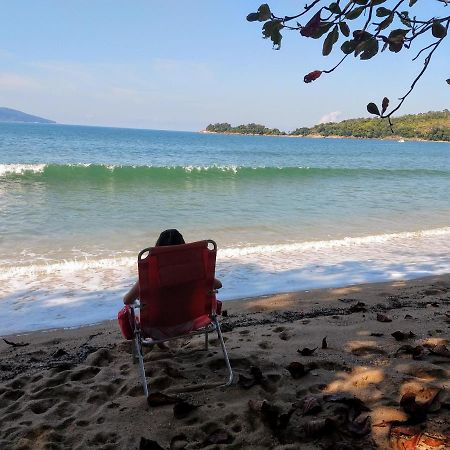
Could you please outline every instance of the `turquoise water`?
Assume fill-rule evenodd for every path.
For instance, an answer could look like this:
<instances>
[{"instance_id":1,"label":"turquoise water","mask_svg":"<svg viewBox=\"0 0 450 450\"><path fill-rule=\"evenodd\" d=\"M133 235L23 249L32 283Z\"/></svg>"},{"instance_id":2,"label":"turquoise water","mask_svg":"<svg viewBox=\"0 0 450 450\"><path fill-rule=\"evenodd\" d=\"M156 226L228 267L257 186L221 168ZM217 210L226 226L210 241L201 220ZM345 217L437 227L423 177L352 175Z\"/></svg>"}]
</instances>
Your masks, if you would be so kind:
<instances>
[{"instance_id":1,"label":"turquoise water","mask_svg":"<svg viewBox=\"0 0 450 450\"><path fill-rule=\"evenodd\" d=\"M214 135L198 133L157 131L54 125L0 124L0 268L7 286L3 301L13 311L29 308L38 316L38 305L43 305L56 290L58 294L52 305L79 305L76 300L79 289L88 297L102 298L105 286L111 295L118 297L135 276L134 257L142 247L153 244L162 229L177 227L189 241L213 237L219 244L218 272L225 281L222 297L229 298L314 287L415 276L446 271L450 231L450 145L441 143ZM27 277L28 287L18 286L14 279L18 276ZM106 299L103 312L97 318L109 318ZM33 328L53 326L38 320ZM61 325L74 324L69 320L61 320Z\"/></svg>"}]
</instances>

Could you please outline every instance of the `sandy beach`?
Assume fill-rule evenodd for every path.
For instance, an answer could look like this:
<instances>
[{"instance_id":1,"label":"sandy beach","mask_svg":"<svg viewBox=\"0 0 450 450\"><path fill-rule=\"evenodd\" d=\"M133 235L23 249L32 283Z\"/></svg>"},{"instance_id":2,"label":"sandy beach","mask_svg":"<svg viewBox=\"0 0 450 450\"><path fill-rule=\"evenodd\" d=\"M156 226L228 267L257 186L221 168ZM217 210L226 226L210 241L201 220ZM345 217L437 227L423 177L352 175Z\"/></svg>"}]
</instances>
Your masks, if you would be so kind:
<instances>
[{"instance_id":1,"label":"sandy beach","mask_svg":"<svg viewBox=\"0 0 450 450\"><path fill-rule=\"evenodd\" d=\"M441 449L450 448L450 355L449 351L450 303L450 274L409 281L361 285L335 289L326 289L225 302L226 317L221 320L235 376L232 387L207 387L225 378L225 369L217 340L211 335L209 351L203 350L203 337L172 342L168 350L154 348L146 353L145 364L153 400L148 404L142 392L136 367L132 363L130 343L123 340L115 321L69 330L54 330L6 337L0 341L1 367L0 378L0 449L195 449L199 448L304 449ZM188 383L197 389L183 390Z\"/></svg>"}]
</instances>

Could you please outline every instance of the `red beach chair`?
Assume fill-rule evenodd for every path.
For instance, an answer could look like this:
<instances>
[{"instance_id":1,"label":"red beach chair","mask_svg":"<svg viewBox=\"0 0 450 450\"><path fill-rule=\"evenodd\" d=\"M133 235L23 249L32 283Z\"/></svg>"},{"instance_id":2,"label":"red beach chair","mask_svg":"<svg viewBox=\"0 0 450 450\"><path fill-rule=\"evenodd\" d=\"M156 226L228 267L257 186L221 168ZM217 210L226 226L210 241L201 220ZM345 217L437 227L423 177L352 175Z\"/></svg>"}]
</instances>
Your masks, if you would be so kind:
<instances>
[{"instance_id":1,"label":"red beach chair","mask_svg":"<svg viewBox=\"0 0 450 450\"><path fill-rule=\"evenodd\" d=\"M228 373L227 386L232 383L233 374L217 316L221 313L221 302L216 299L214 281L217 246L211 239L187 244L146 248L138 254L139 288L139 303L131 306L131 317L133 332L133 351L135 362L138 362L141 379L145 395L148 396L148 389L143 360L143 347L165 342L175 339L201 334L205 334L205 349L208 349L208 333L216 331L222 350ZM139 308L139 319L135 313L135 308Z\"/></svg>"}]
</instances>

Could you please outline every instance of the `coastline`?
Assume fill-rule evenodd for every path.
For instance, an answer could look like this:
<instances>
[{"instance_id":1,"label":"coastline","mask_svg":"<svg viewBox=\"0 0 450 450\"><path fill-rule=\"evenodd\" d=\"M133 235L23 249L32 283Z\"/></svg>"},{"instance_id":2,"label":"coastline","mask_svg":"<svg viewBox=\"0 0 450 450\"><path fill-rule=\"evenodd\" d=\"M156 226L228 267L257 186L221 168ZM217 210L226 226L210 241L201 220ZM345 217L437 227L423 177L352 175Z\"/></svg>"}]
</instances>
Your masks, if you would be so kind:
<instances>
[{"instance_id":1,"label":"coastline","mask_svg":"<svg viewBox=\"0 0 450 450\"><path fill-rule=\"evenodd\" d=\"M450 141L438 140L430 140L415 138L410 138L394 135L392 137L376 138L363 137L349 136L329 135L327 136L318 134L304 135L296 135L286 134L282 135L270 134L257 134L245 133L223 132L216 132L204 130L201 130L197 132L201 134L226 135L251 136L294 138L300 138L323 139L340 139L363 140L395 141L402 139L406 142L413 142L450 143Z\"/></svg>"},{"instance_id":2,"label":"coastline","mask_svg":"<svg viewBox=\"0 0 450 450\"><path fill-rule=\"evenodd\" d=\"M450 274L417 279L313 290L227 301L223 307L228 313L222 320L227 346L237 378L248 377L251 366L260 367L265 381L246 388L238 383L229 388L204 389L180 396L196 406L183 417L174 417L173 405L148 407L141 392L137 370L131 361L130 344L121 338L116 320L74 329L58 329L7 336L8 341L29 344L15 348L0 340L2 363L0 387L0 413L3 419L0 426L0 446L5 449L28 448L80 448L104 446L108 448L138 448L141 438L156 441L163 448L224 448L232 444L235 448L296 448L295 443L302 442L302 448L314 449L327 448L338 439L349 448L392 448L393 439L399 439L395 421L404 422L414 413L399 404L406 393L431 397L433 410L428 413L418 432L413 425L402 425L410 431L429 435L445 443L450 429L449 393L450 357L433 353L433 349L448 345L450 310ZM201 352L202 338L170 343L170 351L154 349L146 354L145 359L151 385L157 391L181 387L188 379L198 383L205 377L215 379L224 373L217 340L211 337L210 352ZM352 395L370 411L361 410L353 419L337 426L337 402L325 400L331 395ZM275 427L261 411L262 401L280 413L292 412L285 428ZM286 368L293 361L302 363L308 372L298 379L293 378ZM401 342L396 341L390 334L398 330L415 334ZM423 348L420 357L412 358L404 344ZM311 356L301 356L296 350L319 347ZM393 322L380 322L376 317L381 314ZM304 413L307 404L318 402L312 410ZM321 342L326 335L328 348L322 350ZM434 399L439 391L439 406Z\"/></svg>"}]
</instances>

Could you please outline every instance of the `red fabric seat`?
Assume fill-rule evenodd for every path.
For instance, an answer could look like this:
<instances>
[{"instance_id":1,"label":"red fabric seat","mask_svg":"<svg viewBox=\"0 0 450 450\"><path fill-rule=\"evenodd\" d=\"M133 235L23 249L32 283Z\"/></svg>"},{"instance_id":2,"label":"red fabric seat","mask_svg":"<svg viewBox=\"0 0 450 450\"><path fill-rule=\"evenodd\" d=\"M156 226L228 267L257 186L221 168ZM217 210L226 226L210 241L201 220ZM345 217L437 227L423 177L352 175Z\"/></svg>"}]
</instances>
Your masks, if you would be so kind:
<instances>
[{"instance_id":1,"label":"red fabric seat","mask_svg":"<svg viewBox=\"0 0 450 450\"><path fill-rule=\"evenodd\" d=\"M212 315L216 314L218 304L214 290L214 280L216 257L216 247L208 248L211 241L201 241L182 245L155 247L143 250L138 256L139 288L140 314L140 326L144 336L159 340L185 334L202 328L210 324Z\"/></svg>"}]
</instances>

